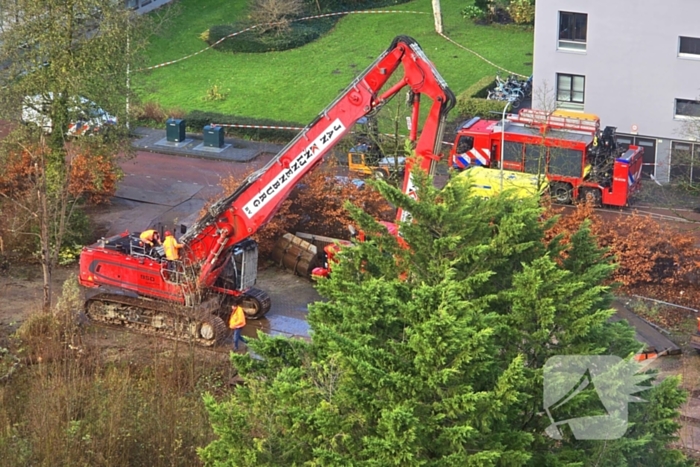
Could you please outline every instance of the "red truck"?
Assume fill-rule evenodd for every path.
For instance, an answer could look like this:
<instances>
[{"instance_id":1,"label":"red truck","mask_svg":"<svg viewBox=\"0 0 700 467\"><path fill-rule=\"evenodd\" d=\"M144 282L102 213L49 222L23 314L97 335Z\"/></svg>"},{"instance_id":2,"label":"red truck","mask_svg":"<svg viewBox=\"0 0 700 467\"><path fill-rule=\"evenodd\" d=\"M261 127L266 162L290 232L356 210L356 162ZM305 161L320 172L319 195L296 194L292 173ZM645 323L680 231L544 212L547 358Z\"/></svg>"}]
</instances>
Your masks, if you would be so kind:
<instances>
[{"instance_id":1,"label":"red truck","mask_svg":"<svg viewBox=\"0 0 700 467\"><path fill-rule=\"evenodd\" d=\"M601 132L599 119L594 115L557 112L551 113L530 109L523 109L516 115L508 115L504 120L486 120L476 117L464 123L459 127L454 144L449 156L449 164L452 169L463 170L476 166L481 166L518 172L546 175L551 196L557 202L565 204L584 199L600 206L627 206L632 195L640 189L643 152L643 148L636 146L622 147L616 143L615 127L607 127Z\"/></svg>"}]
</instances>

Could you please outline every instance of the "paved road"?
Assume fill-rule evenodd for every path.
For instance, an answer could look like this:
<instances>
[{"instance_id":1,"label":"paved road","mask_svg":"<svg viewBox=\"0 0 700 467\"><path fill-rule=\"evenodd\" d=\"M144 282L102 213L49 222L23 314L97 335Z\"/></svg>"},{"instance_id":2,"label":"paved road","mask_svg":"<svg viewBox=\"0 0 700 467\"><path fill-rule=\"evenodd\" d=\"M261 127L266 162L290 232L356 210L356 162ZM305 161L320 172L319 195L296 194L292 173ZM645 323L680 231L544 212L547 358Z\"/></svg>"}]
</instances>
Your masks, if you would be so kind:
<instances>
[{"instance_id":1,"label":"paved road","mask_svg":"<svg viewBox=\"0 0 700 467\"><path fill-rule=\"evenodd\" d=\"M111 206L94 210L94 217L104 235L114 235L125 230L139 231L159 222L169 226L185 222L189 219L196 218L204 205L222 194L221 180L231 176L243 178L249 172L262 167L272 158L272 154L262 154L250 162L244 163L161 154L142 151L138 151L135 157L119 163L125 175L119 185Z\"/></svg>"}]
</instances>

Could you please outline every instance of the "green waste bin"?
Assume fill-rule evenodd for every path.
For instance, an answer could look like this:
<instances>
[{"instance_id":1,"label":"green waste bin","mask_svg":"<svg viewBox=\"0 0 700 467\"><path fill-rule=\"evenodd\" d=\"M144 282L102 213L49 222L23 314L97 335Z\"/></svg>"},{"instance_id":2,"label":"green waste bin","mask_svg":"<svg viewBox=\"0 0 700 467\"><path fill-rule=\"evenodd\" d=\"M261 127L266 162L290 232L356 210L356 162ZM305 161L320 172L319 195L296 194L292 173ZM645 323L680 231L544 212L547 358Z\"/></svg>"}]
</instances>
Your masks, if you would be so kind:
<instances>
[{"instance_id":1,"label":"green waste bin","mask_svg":"<svg viewBox=\"0 0 700 467\"><path fill-rule=\"evenodd\" d=\"M171 118L166 121L166 136L168 142L181 142L185 140L186 136L186 121L182 119L175 119Z\"/></svg>"},{"instance_id":2,"label":"green waste bin","mask_svg":"<svg viewBox=\"0 0 700 467\"><path fill-rule=\"evenodd\" d=\"M219 126L214 126L208 125L203 128L204 142L204 147L222 148L224 145L224 128Z\"/></svg>"}]
</instances>

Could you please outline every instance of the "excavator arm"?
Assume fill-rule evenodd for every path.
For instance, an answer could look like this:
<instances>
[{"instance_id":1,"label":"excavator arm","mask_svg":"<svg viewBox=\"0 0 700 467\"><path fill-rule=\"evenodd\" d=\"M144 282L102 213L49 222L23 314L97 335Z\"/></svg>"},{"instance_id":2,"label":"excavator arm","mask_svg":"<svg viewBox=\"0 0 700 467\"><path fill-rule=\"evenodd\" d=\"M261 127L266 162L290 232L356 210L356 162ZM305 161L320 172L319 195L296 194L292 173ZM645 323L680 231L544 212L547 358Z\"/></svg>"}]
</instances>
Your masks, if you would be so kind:
<instances>
[{"instance_id":1,"label":"excavator arm","mask_svg":"<svg viewBox=\"0 0 700 467\"><path fill-rule=\"evenodd\" d=\"M411 174L417 165L432 175L440 155L440 147L446 116L455 103L454 95L415 40L406 36L395 37L390 47L343 91L325 110L287 145L264 167L249 176L235 192L213 204L207 213L193 225L180 240L189 246L189 261L201 264L198 280L199 286L210 286L215 282L220 261L230 248L254 234L268 222L304 175L320 164L323 158L360 118L377 112L385 102L405 87L409 88L410 101L412 105L412 122L409 139L414 143L417 159L407 164L403 189L405 193L415 195ZM432 103L419 137L420 95L425 95ZM381 90L399 66L403 67L403 77L380 95ZM400 219L406 219L408 213L399 213Z\"/></svg>"}]
</instances>

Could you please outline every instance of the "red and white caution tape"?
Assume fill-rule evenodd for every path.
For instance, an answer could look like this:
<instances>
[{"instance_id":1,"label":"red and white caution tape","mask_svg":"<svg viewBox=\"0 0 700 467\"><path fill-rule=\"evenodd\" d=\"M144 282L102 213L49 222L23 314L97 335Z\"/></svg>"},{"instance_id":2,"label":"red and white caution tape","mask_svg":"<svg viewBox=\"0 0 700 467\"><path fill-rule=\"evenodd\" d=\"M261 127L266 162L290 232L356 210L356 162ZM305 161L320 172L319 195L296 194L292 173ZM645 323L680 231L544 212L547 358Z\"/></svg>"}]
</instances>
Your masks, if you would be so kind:
<instances>
[{"instance_id":1,"label":"red and white caution tape","mask_svg":"<svg viewBox=\"0 0 700 467\"><path fill-rule=\"evenodd\" d=\"M225 127L240 128L263 129L270 129L289 130L293 130L300 131L304 129L303 127L281 126L259 125L234 124L223 124L211 123L210 126L215 127Z\"/></svg>"},{"instance_id":2,"label":"red and white caution tape","mask_svg":"<svg viewBox=\"0 0 700 467\"><path fill-rule=\"evenodd\" d=\"M175 60L165 62L148 67L135 70L135 72L151 70L163 67L180 62L193 57L213 48L225 40L236 36L248 31L256 29L262 26L274 26L281 23L270 23L266 24L254 25L239 31L230 34L220 39L215 43L196 52ZM338 16L357 14L413 14L426 15L430 13L407 10L359 10L357 11L328 13L320 15L316 15L300 18L292 21L303 21ZM442 33L437 33L446 40L472 54L496 68L510 74L524 78L528 78L528 76L513 72L494 63L475 51L460 44Z\"/></svg>"},{"instance_id":3,"label":"red and white caution tape","mask_svg":"<svg viewBox=\"0 0 700 467\"><path fill-rule=\"evenodd\" d=\"M284 126L260 125L236 124L228 124L210 123L210 127L222 127L237 128L260 129L265 129L286 130L299 131L304 130L304 127ZM444 141L441 143L452 147L455 143ZM391 137L395 137L396 135L390 134L381 134L384 136ZM402 138L407 138L403 135L398 135L398 136ZM350 133L356 133L355 131Z\"/></svg>"},{"instance_id":4,"label":"red and white caution tape","mask_svg":"<svg viewBox=\"0 0 700 467\"><path fill-rule=\"evenodd\" d=\"M262 26L274 26L281 23L269 23L265 24L255 25L233 33L222 38L213 44L196 52L178 59L166 62L152 66L135 70L135 72L150 70L166 66L186 60L213 48L225 40ZM375 11L369 10L364 10L360 11L340 12L304 17L294 20L295 22L337 16L356 14L393 14L397 13L412 14L428 14L427 12L392 10L379 10Z\"/></svg>"},{"instance_id":5,"label":"red and white caution tape","mask_svg":"<svg viewBox=\"0 0 700 467\"><path fill-rule=\"evenodd\" d=\"M524 78L528 78L528 76L513 72L494 63L478 53L458 43L444 34L438 32L439 35L448 41L461 48L471 53L487 63L498 69L510 74L518 76Z\"/></svg>"}]
</instances>

